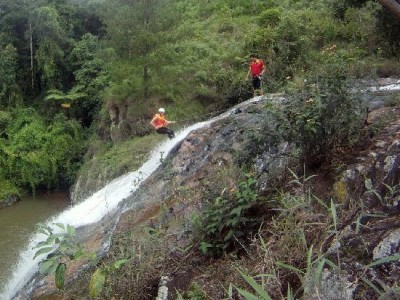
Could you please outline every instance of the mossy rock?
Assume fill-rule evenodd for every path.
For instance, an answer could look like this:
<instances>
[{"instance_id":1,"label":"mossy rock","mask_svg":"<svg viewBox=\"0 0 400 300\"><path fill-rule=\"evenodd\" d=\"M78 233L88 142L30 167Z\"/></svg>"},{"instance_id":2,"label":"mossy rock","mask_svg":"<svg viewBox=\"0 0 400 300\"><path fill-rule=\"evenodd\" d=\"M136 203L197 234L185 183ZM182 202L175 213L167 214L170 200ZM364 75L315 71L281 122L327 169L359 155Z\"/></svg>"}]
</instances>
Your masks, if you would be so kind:
<instances>
[{"instance_id":1,"label":"mossy rock","mask_svg":"<svg viewBox=\"0 0 400 300\"><path fill-rule=\"evenodd\" d=\"M348 190L347 189L347 185L345 181L341 180L334 183L333 188L335 200L336 198L340 203L345 204L348 202L349 198Z\"/></svg>"},{"instance_id":2,"label":"mossy rock","mask_svg":"<svg viewBox=\"0 0 400 300\"><path fill-rule=\"evenodd\" d=\"M0 208L3 207L9 206L17 202L21 195L20 190L11 182L7 180L0 180Z\"/></svg>"}]
</instances>

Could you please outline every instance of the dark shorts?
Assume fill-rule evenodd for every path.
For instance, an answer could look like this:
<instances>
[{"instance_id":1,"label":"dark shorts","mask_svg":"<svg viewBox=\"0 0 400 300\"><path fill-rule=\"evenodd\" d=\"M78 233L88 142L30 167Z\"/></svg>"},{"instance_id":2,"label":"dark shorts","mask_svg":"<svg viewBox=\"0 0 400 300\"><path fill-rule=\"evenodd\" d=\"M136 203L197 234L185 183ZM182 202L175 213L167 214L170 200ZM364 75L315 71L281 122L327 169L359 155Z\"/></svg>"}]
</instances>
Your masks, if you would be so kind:
<instances>
[{"instance_id":1,"label":"dark shorts","mask_svg":"<svg viewBox=\"0 0 400 300\"><path fill-rule=\"evenodd\" d=\"M258 76L256 76L252 78L252 83L254 90L257 90L261 88L261 78Z\"/></svg>"},{"instance_id":2,"label":"dark shorts","mask_svg":"<svg viewBox=\"0 0 400 300\"><path fill-rule=\"evenodd\" d=\"M165 127L161 127L156 130L157 133L162 134L167 134L170 139L174 138L175 136L174 132L170 129Z\"/></svg>"}]
</instances>

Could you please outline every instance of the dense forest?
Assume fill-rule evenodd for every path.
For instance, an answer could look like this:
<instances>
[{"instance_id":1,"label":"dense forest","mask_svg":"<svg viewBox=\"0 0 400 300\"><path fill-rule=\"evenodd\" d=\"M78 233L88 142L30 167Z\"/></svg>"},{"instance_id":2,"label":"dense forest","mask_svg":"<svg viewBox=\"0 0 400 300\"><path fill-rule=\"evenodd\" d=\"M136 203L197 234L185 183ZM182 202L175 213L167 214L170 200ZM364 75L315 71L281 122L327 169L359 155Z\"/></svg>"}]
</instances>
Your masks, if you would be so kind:
<instances>
[{"instance_id":1,"label":"dense forest","mask_svg":"<svg viewBox=\"0 0 400 300\"><path fill-rule=\"evenodd\" d=\"M158 105L166 106L172 118L195 120L200 116L224 109L252 96L251 84L244 80L248 68L249 54L256 53L267 63L267 74L263 80L266 93L294 89L308 78L315 78L332 71L336 65L347 71L343 76L358 78L399 75L400 29L398 17L398 1L346 0L221 0L217 1L161 0L0 0L0 199L45 189L50 190L71 187L88 151L95 152L132 137L152 134L147 122ZM118 138L112 138L113 130L118 132Z\"/></svg>"}]
</instances>

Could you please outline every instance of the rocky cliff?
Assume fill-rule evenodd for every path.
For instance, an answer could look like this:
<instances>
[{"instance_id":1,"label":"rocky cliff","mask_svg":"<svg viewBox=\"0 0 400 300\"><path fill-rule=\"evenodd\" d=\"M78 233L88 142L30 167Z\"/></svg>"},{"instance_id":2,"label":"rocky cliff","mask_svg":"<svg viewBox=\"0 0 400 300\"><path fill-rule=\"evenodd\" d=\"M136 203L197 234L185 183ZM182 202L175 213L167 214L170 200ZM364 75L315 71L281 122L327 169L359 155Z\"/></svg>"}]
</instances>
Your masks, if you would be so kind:
<instances>
[{"instance_id":1,"label":"rocky cliff","mask_svg":"<svg viewBox=\"0 0 400 300\"><path fill-rule=\"evenodd\" d=\"M255 293L243 280L236 267L243 269L250 275L269 274L265 289L274 297L286 297L287 293L294 293L296 298L313 299L376 299L398 295L397 285L399 273L400 220L398 203L400 171L400 110L397 106L387 107L381 97L397 97L396 91L373 97L370 90L365 92L368 103L374 103L365 126L380 125L359 148L336 153L330 167L311 170L304 170L297 146L285 141L272 141L264 138L272 138L276 125L270 115L273 109L285 109L285 98L281 95L269 95L251 103L237 107L234 113L207 126L192 132L164 158L162 164L121 207L122 213L113 232L109 252L103 259L103 264L108 265L121 258L129 258L129 262L118 274L110 274L105 297L119 299L117 294L133 299L154 299L158 293L158 282L162 279L164 290L170 294L163 299L175 299L177 291L189 298L194 289L206 299L222 299L227 297L229 282ZM218 197L227 197L237 189L238 181L245 171L257 180L257 190L261 198L250 215L259 220L259 230L248 235L247 242L230 256L214 259L206 258L199 253L197 231L205 224L198 221L204 209ZM71 277L67 292L62 295L66 299L84 298L88 293L81 277L79 286ZM50 279L45 288L35 295L53 293ZM233 298L240 299L238 290L230 294ZM383 82L381 87L397 82Z\"/></svg>"}]
</instances>

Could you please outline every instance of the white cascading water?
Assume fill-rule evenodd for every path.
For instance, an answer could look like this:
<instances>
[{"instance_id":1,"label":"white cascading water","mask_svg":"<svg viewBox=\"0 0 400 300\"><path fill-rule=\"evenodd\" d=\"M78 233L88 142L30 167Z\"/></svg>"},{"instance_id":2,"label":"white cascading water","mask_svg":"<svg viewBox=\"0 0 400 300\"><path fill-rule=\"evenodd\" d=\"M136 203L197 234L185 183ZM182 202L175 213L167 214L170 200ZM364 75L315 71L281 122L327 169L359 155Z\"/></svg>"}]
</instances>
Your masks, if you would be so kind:
<instances>
[{"instance_id":1,"label":"white cascading water","mask_svg":"<svg viewBox=\"0 0 400 300\"><path fill-rule=\"evenodd\" d=\"M127 198L136 190L140 183L153 173L161 163L161 157L165 157L173 148L177 143L181 141L192 131L208 125L217 120L227 117L238 108L249 103L258 101L263 97L256 97L247 101L240 103L225 113L208 121L198 123L184 129L177 133L175 138L171 140L167 140L154 149L148 161L144 163L140 169L122 176L114 180L79 204L72 207L46 222L46 225L54 228L55 233L59 228L53 224L58 223L68 224L77 228L86 225L100 221L107 214L113 212L121 201ZM26 249L21 252L19 260L12 273L12 276L0 295L0 299L5 300L12 299L20 289L24 287L27 283L38 270L38 265L40 261L44 259L45 255L40 256L33 260L36 250L31 248L36 246L39 242L45 240L46 236L37 232L32 236Z\"/></svg>"}]
</instances>

